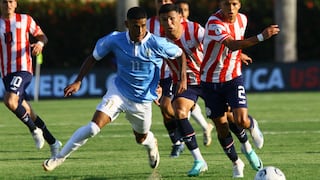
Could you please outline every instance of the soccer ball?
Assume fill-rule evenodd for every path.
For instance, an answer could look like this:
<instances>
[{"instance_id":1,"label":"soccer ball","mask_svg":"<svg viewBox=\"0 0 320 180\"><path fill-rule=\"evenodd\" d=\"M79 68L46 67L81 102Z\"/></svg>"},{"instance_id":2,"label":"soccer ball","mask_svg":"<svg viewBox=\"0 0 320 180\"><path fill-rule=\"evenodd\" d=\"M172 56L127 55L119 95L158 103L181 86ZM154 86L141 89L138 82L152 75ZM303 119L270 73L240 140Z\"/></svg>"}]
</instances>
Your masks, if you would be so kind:
<instances>
[{"instance_id":1,"label":"soccer ball","mask_svg":"<svg viewBox=\"0 0 320 180\"><path fill-rule=\"evenodd\" d=\"M284 174L279 168L272 166L269 166L265 167L257 172L255 177L254 180L286 180L286 178Z\"/></svg>"}]
</instances>

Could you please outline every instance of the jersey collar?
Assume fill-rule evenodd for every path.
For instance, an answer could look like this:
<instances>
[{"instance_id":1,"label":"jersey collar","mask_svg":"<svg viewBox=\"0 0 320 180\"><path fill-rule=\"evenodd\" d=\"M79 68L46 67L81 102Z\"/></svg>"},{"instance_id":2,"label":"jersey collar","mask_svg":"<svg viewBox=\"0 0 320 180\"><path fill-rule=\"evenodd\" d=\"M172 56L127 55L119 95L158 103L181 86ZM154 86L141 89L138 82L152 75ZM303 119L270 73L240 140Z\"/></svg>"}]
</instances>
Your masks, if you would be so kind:
<instances>
[{"instance_id":1,"label":"jersey collar","mask_svg":"<svg viewBox=\"0 0 320 180\"><path fill-rule=\"evenodd\" d=\"M145 33L147 33L145 37L144 37L140 43L141 44L145 43L149 38L151 35L152 34L148 31ZM129 34L129 31L126 32L126 37L129 44L135 44L135 42L131 41Z\"/></svg>"}]
</instances>

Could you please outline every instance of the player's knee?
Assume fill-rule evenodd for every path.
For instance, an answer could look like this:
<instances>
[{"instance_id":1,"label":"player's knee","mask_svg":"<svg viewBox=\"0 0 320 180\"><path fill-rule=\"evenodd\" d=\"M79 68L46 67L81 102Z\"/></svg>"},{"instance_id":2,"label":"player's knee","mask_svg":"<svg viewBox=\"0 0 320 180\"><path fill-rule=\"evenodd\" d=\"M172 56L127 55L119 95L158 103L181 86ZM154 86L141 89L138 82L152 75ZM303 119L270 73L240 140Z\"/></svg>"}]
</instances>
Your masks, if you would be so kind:
<instances>
[{"instance_id":1,"label":"player's knee","mask_svg":"<svg viewBox=\"0 0 320 180\"><path fill-rule=\"evenodd\" d=\"M249 118L245 117L239 117L241 118L237 119L236 123L241 127L246 128L246 129L250 127L250 122Z\"/></svg>"},{"instance_id":2,"label":"player's knee","mask_svg":"<svg viewBox=\"0 0 320 180\"><path fill-rule=\"evenodd\" d=\"M215 123L216 129L218 136L224 138L225 136L226 138L229 133L229 128L228 123Z\"/></svg>"},{"instance_id":3,"label":"player's knee","mask_svg":"<svg viewBox=\"0 0 320 180\"><path fill-rule=\"evenodd\" d=\"M189 111L187 111L184 109L176 109L175 114L176 118L179 119L183 119L188 118L188 115Z\"/></svg>"},{"instance_id":4,"label":"player's knee","mask_svg":"<svg viewBox=\"0 0 320 180\"><path fill-rule=\"evenodd\" d=\"M5 96L4 99L4 103L8 109L12 110L13 111L17 108L18 104L18 100L14 99L16 98L12 98L9 96Z\"/></svg>"}]
</instances>

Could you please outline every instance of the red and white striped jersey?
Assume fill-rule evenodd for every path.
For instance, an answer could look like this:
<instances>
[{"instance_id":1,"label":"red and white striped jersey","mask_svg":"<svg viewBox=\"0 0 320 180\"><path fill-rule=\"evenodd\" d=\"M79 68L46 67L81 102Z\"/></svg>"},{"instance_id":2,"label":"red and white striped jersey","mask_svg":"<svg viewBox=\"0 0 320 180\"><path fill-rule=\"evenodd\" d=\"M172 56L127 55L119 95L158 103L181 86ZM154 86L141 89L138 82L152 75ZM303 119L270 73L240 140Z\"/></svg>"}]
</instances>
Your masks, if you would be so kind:
<instances>
[{"instance_id":1,"label":"red and white striped jersey","mask_svg":"<svg viewBox=\"0 0 320 180\"><path fill-rule=\"evenodd\" d=\"M221 43L227 38L231 37L236 40L243 40L245 31L247 24L247 17L243 14L238 14L234 23L229 23L221 21L222 17L220 9L219 11L209 17L205 27L205 35L203 43L204 49L204 58L201 67L201 80L205 82L209 82L218 83L229 81L241 75L241 64L240 56L242 51L240 50L232 51Z\"/></svg>"},{"instance_id":2,"label":"red and white striped jersey","mask_svg":"<svg viewBox=\"0 0 320 180\"><path fill-rule=\"evenodd\" d=\"M199 85L200 83L200 68L203 58L203 47L202 43L204 36L205 29L199 24L195 22L189 21L183 21L182 23L184 30L184 31L181 36L180 39L174 41L175 45L176 44L185 52L187 61L187 79L188 85ZM177 61L169 61L171 62L167 62L172 72L172 79L175 84L178 80L179 74Z\"/></svg>"},{"instance_id":3,"label":"red and white striped jersey","mask_svg":"<svg viewBox=\"0 0 320 180\"><path fill-rule=\"evenodd\" d=\"M147 20L147 28L149 31L150 32L158 36L164 37L165 35L165 34L164 30L162 26L160 26L160 22L157 16L153 16ZM160 79L162 79L170 77L170 70L166 62L167 61L163 61L163 64L161 68Z\"/></svg>"},{"instance_id":4,"label":"red and white striped jersey","mask_svg":"<svg viewBox=\"0 0 320 180\"><path fill-rule=\"evenodd\" d=\"M15 18L7 19L0 18L0 38L1 42L0 47L0 54L1 76L3 77L10 73L21 71L27 71L33 74L32 65L31 49L29 41L29 34L35 36L41 32L42 32L41 28L38 26L31 16L24 14L15 14Z\"/></svg>"}]
</instances>

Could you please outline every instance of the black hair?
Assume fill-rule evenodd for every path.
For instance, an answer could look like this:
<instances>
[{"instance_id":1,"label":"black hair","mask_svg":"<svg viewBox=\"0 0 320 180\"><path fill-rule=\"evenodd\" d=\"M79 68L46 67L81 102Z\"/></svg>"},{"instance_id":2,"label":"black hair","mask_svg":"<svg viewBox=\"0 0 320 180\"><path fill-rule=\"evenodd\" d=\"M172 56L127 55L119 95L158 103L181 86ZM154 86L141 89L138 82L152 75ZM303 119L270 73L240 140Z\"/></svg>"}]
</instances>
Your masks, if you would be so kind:
<instances>
[{"instance_id":1,"label":"black hair","mask_svg":"<svg viewBox=\"0 0 320 180\"><path fill-rule=\"evenodd\" d=\"M147 14L145 10L141 7L134 7L130 8L127 12L127 19L142 19L147 18Z\"/></svg>"},{"instance_id":2,"label":"black hair","mask_svg":"<svg viewBox=\"0 0 320 180\"><path fill-rule=\"evenodd\" d=\"M190 4L188 0L178 0L176 1L175 2L176 6L177 5L181 3L188 4L190 7Z\"/></svg>"},{"instance_id":3,"label":"black hair","mask_svg":"<svg viewBox=\"0 0 320 180\"><path fill-rule=\"evenodd\" d=\"M175 11L181 14L182 12L181 8L178 6L174 4L165 4L161 6L159 10L158 14L167 13L171 11Z\"/></svg>"}]
</instances>

